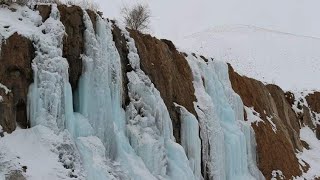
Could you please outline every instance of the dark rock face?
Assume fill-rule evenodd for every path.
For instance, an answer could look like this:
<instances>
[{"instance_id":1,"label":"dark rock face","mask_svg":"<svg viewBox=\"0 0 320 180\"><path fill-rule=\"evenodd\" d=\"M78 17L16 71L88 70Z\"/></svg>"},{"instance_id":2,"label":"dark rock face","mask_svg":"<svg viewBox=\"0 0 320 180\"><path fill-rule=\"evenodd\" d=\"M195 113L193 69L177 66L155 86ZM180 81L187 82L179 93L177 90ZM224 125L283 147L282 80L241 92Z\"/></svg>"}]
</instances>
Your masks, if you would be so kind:
<instances>
[{"instance_id":1,"label":"dark rock face","mask_svg":"<svg viewBox=\"0 0 320 180\"><path fill-rule=\"evenodd\" d=\"M2 103L0 101L0 124L6 132L10 133L15 130L16 126L16 122L23 128L27 128L29 125L27 118L27 113L26 109L28 89L33 80L33 74L31 66L31 63L35 56L34 52L35 52L33 45L31 41L15 33L10 37L3 43L1 48L0 67L0 82L8 87L12 91L7 96L1 88L0 91L0 95L3 96L4 100Z\"/></svg>"},{"instance_id":2,"label":"dark rock face","mask_svg":"<svg viewBox=\"0 0 320 180\"><path fill-rule=\"evenodd\" d=\"M320 92L315 92L311 94L309 94L306 98L307 102L311 110L312 111L318 113L320 113Z\"/></svg>"},{"instance_id":3,"label":"dark rock face","mask_svg":"<svg viewBox=\"0 0 320 180\"><path fill-rule=\"evenodd\" d=\"M160 91L161 96L164 100L169 112L170 116L172 120L174 135L178 143L180 142L180 130L181 124L179 115L175 107L174 102L183 106L190 112L196 116L193 102L197 101L194 95L193 78L192 72L184 56L177 51L172 43L168 41L162 41L152 37L149 35L145 35L135 31L131 31L131 36L135 41L138 51L140 58L141 69L148 75L154 84L156 88Z\"/></svg>"},{"instance_id":4,"label":"dark rock face","mask_svg":"<svg viewBox=\"0 0 320 180\"><path fill-rule=\"evenodd\" d=\"M51 6L45 5L37 5L36 9L38 10L41 17L42 17L42 21L44 22L50 17L51 11Z\"/></svg>"},{"instance_id":5,"label":"dark rock face","mask_svg":"<svg viewBox=\"0 0 320 180\"><path fill-rule=\"evenodd\" d=\"M123 89L122 103L122 107L125 109L128 104L129 106L130 101L128 93L128 88L127 86L129 82L128 78L126 74L126 73L131 71L133 70L129 62L128 56L129 52L127 45L126 39L125 38L122 34L121 30L116 26L114 24L112 34L113 32L113 39L120 56L121 62L122 81L123 83L122 85Z\"/></svg>"},{"instance_id":6,"label":"dark rock face","mask_svg":"<svg viewBox=\"0 0 320 180\"><path fill-rule=\"evenodd\" d=\"M63 47L63 57L66 58L69 64L69 80L73 90L77 88L78 81L82 73L82 67L83 69L82 62L80 56L84 51L84 33L85 27L83 21L83 11L80 7L74 6L68 7L64 5L60 5L58 8L60 12L61 17L61 21L65 27L66 35L64 38Z\"/></svg>"},{"instance_id":7,"label":"dark rock face","mask_svg":"<svg viewBox=\"0 0 320 180\"><path fill-rule=\"evenodd\" d=\"M93 24L93 27L96 32L96 27L97 15L94 11L90 10L86 10L86 11L88 14Z\"/></svg>"},{"instance_id":8,"label":"dark rock face","mask_svg":"<svg viewBox=\"0 0 320 180\"><path fill-rule=\"evenodd\" d=\"M298 120L294 116L291 106L286 99L283 91L279 87L272 85L265 86L263 83L253 79L241 76L234 71L230 65L229 68L229 75L234 91L239 94L242 99L245 106L252 107L258 112L265 123L254 124L252 125L256 135L257 146L258 164L259 168L267 179L271 179L271 172L276 169L278 169L282 171L286 178L290 178L294 176L302 175L299 168L299 164L295 154L295 149L302 149L302 144L298 138L299 132ZM271 123L269 123L267 117L272 117L272 121L277 127L276 133L273 131Z\"/></svg>"}]
</instances>

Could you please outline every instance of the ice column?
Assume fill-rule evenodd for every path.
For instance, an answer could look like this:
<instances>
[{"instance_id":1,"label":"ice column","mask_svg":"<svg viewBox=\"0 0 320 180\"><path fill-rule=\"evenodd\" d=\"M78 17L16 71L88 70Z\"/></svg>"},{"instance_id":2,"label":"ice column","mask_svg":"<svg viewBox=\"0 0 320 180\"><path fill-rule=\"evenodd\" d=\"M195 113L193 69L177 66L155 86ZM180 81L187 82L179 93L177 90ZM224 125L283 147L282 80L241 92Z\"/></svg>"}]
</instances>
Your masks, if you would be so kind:
<instances>
[{"instance_id":1,"label":"ice column","mask_svg":"<svg viewBox=\"0 0 320 180\"><path fill-rule=\"evenodd\" d=\"M210 160L208 165L209 169L210 179L225 179L229 180L236 179L242 180L259 179L263 179L261 173L256 167L255 163L250 158L255 157L251 155L252 145L247 144L252 142L250 133L248 134L246 127L240 125L239 121L243 121L243 105L240 98L232 89L228 74L228 68L226 64L221 62L210 60L206 63L200 58L189 55L187 58L194 75L194 84L196 91L196 96L198 100L196 104L196 110L199 116L201 129L208 139L208 144L204 143L204 152L208 147L205 145L209 145L210 153L212 149L216 149L215 153L208 156ZM201 140L206 140L205 138Z\"/></svg>"},{"instance_id":2,"label":"ice column","mask_svg":"<svg viewBox=\"0 0 320 180\"><path fill-rule=\"evenodd\" d=\"M63 25L60 21L60 16L56 5L52 5L52 9L50 17L42 24L41 28L43 33L39 33L37 37L36 34L33 38L36 50L36 56L32 63L32 67L34 74L34 83L30 86L28 96L28 110L29 118L32 127L40 124L49 127L57 132L64 129L64 123L65 119L64 114L64 87L68 82L68 62L62 56L62 42L65 31Z\"/></svg>"},{"instance_id":3,"label":"ice column","mask_svg":"<svg viewBox=\"0 0 320 180\"><path fill-rule=\"evenodd\" d=\"M196 179L199 180L203 178L201 174L201 141L199 135L199 126L198 121L194 115L187 111L187 109L177 104L175 105L180 109L181 127L181 144L182 146L185 150L189 161L189 165L193 171L194 174Z\"/></svg>"}]
</instances>

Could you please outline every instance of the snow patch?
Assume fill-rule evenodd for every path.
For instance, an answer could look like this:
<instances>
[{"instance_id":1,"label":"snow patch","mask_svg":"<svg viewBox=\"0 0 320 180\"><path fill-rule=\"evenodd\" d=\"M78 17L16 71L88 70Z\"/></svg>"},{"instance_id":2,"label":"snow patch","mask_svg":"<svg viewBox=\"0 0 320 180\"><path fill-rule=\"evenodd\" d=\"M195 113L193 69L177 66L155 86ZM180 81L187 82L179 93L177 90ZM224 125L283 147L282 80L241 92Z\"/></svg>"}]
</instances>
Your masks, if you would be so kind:
<instances>
[{"instance_id":1,"label":"snow patch","mask_svg":"<svg viewBox=\"0 0 320 180\"><path fill-rule=\"evenodd\" d=\"M271 180L272 180L282 179L280 180L285 179L285 177L282 172L283 171L277 170L273 170L272 172L272 176Z\"/></svg>"},{"instance_id":2,"label":"snow patch","mask_svg":"<svg viewBox=\"0 0 320 180\"><path fill-rule=\"evenodd\" d=\"M320 161L320 140L317 139L315 133L308 127L303 127L300 131L300 138L308 144L310 148L309 150L304 148L302 152L297 153L297 157L299 161L299 162L302 166L306 166L306 162L310 167L307 172L303 172L302 176L300 177L296 177L297 180L302 180L304 179L309 180L313 180L320 177L320 165L319 167Z\"/></svg>"},{"instance_id":3,"label":"snow patch","mask_svg":"<svg viewBox=\"0 0 320 180\"><path fill-rule=\"evenodd\" d=\"M277 130L277 128L274 122L272 121L273 117L274 116L266 116L266 118L271 125L272 126L272 130L273 130L275 134Z\"/></svg>"},{"instance_id":4,"label":"snow patch","mask_svg":"<svg viewBox=\"0 0 320 180\"><path fill-rule=\"evenodd\" d=\"M260 122L264 122L261 118L260 113L256 112L253 107L248 107L244 106L245 111L247 116L247 121L245 121L251 125L253 123L254 123L258 126L259 121Z\"/></svg>"},{"instance_id":5,"label":"snow patch","mask_svg":"<svg viewBox=\"0 0 320 180\"><path fill-rule=\"evenodd\" d=\"M6 92L4 93L7 94L11 92L11 90L6 87L6 86L0 83L0 89L2 89Z\"/></svg>"}]
</instances>

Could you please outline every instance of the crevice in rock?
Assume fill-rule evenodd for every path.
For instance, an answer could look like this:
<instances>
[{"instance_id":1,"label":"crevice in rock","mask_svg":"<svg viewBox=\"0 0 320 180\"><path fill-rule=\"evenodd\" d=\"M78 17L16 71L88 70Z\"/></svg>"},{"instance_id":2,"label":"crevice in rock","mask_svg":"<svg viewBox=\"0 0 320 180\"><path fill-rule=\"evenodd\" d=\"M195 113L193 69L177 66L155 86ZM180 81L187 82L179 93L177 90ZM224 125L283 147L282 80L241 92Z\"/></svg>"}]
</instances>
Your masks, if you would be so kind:
<instances>
[{"instance_id":1,"label":"crevice in rock","mask_svg":"<svg viewBox=\"0 0 320 180\"><path fill-rule=\"evenodd\" d=\"M130 99L128 93L128 86L129 81L127 76L126 73L131 71L133 70L129 62L128 56L129 52L127 45L127 42L124 36L119 28L118 28L114 23L112 32L113 34L113 39L115 43L115 45L119 53L121 61L122 82L122 105L123 109L126 109L130 102Z\"/></svg>"}]
</instances>

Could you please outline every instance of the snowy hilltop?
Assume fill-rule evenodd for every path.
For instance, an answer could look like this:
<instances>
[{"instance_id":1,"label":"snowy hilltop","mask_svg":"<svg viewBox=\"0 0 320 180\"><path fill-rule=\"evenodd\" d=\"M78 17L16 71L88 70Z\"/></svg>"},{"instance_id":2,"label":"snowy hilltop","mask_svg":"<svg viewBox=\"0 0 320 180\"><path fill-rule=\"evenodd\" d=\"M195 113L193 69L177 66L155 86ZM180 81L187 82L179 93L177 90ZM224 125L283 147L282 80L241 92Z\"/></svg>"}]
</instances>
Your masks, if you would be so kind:
<instances>
[{"instance_id":1,"label":"snowy hilltop","mask_svg":"<svg viewBox=\"0 0 320 180\"><path fill-rule=\"evenodd\" d=\"M263 82L277 84L286 90L309 90L320 89L320 79L315 77L319 76L320 68L320 53L316 47L320 47L320 39L312 37L302 36L251 26L241 25L229 26L217 27L187 36L183 39L177 42L182 48L215 58L215 59L231 63L236 70L242 74L259 80Z\"/></svg>"}]
</instances>

